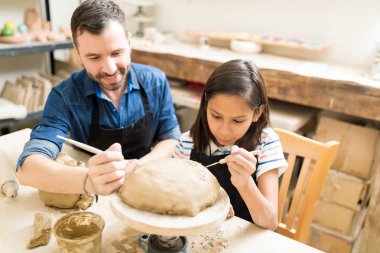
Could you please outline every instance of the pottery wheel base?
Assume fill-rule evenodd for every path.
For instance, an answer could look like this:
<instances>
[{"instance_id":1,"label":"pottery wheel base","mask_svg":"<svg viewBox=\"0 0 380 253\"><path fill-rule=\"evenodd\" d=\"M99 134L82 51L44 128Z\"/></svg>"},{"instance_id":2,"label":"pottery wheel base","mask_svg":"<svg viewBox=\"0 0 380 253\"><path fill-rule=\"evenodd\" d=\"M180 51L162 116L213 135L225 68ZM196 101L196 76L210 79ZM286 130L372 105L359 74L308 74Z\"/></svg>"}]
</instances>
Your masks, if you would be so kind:
<instances>
[{"instance_id":1,"label":"pottery wheel base","mask_svg":"<svg viewBox=\"0 0 380 253\"><path fill-rule=\"evenodd\" d=\"M167 252L174 253L190 253L188 246L188 239L184 236L165 236L153 235L143 234L139 236L139 246L147 253L169 253Z\"/></svg>"}]
</instances>

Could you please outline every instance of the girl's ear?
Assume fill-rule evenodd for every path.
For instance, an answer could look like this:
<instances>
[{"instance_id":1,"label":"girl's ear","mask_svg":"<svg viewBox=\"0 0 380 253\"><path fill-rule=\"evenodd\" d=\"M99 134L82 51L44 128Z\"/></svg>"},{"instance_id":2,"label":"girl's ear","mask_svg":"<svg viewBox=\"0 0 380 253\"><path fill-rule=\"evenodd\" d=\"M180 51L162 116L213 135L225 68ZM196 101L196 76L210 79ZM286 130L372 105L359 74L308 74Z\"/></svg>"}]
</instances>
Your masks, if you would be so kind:
<instances>
[{"instance_id":1,"label":"girl's ear","mask_svg":"<svg viewBox=\"0 0 380 253\"><path fill-rule=\"evenodd\" d=\"M261 116L264 111L265 107L265 105L260 105L260 107L256 109L254 113L253 122L257 122L258 120Z\"/></svg>"}]
</instances>

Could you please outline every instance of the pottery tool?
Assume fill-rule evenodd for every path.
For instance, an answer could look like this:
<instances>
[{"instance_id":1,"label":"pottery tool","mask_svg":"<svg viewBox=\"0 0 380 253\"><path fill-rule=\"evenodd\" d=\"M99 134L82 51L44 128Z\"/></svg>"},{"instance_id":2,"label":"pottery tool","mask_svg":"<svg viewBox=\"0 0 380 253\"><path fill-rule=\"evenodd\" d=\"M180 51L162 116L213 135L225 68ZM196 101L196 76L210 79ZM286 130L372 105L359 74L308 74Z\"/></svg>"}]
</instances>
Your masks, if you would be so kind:
<instances>
[{"instance_id":1,"label":"pottery tool","mask_svg":"<svg viewBox=\"0 0 380 253\"><path fill-rule=\"evenodd\" d=\"M2 150L0 150L0 159L2 162L0 169L0 180L1 192L5 197L9 199L13 199L17 197L19 186L16 179L15 172L15 166L12 166L12 165L7 154Z\"/></svg>"},{"instance_id":2,"label":"pottery tool","mask_svg":"<svg viewBox=\"0 0 380 253\"><path fill-rule=\"evenodd\" d=\"M65 141L73 145L91 153L96 154L102 153L103 151L94 147L91 146L74 140L58 135L56 137Z\"/></svg>"},{"instance_id":3,"label":"pottery tool","mask_svg":"<svg viewBox=\"0 0 380 253\"><path fill-rule=\"evenodd\" d=\"M215 165L219 164L223 164L227 163L226 159L224 158L225 159L221 159L217 162L210 164L204 167L208 168ZM258 150L252 150L254 151L250 151L250 153L256 156L256 158L257 160L257 156L260 154L260 151Z\"/></svg>"},{"instance_id":4,"label":"pottery tool","mask_svg":"<svg viewBox=\"0 0 380 253\"><path fill-rule=\"evenodd\" d=\"M226 159L221 159L217 162L213 163L206 166L204 167L208 168L215 165L220 164L225 164L226 163Z\"/></svg>"}]
</instances>

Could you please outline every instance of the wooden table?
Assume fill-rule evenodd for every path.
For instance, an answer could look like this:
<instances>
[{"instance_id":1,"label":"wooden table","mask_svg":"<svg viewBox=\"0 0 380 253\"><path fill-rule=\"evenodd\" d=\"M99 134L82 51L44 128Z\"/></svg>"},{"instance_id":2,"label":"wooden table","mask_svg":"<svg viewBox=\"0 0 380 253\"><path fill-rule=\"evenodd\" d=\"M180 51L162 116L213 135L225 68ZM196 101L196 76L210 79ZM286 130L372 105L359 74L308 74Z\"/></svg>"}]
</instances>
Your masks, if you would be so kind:
<instances>
[{"instance_id":1,"label":"wooden table","mask_svg":"<svg viewBox=\"0 0 380 253\"><path fill-rule=\"evenodd\" d=\"M168 77L201 83L205 83L214 69L222 63L234 59L249 59L254 61L261 69L266 84L268 95L271 98L327 110L372 120L380 121L380 82L369 78L369 69L315 62L304 61L264 54L243 54L230 51L232 50L211 47L206 50L195 45L176 42L165 44L161 43L148 43L134 38L132 42L132 61L155 66L163 70Z\"/></svg>"},{"instance_id":2,"label":"wooden table","mask_svg":"<svg viewBox=\"0 0 380 253\"><path fill-rule=\"evenodd\" d=\"M318 250L268 230L262 229L235 216L234 218L227 220L220 226L201 233L188 236L190 249L194 252L280 252L284 253L305 252L322 252ZM32 251L25 249L32 234L32 226L34 219L34 214L38 212L47 212L52 214L56 219L70 211L66 210L46 207L39 199L37 190L31 187L21 186L17 199L9 200L1 196L0 199L0 239L1 237L0 250L2 253L15 252L58 252L56 241L53 234L48 245L39 247ZM101 196L98 203L89 208L88 210L99 214L105 219L106 223L103 235L103 245L102 252L137 252L141 250L137 246L137 239L141 232L135 231L129 228L114 216L110 208L110 197L106 196ZM10 135L0 136L0 143L5 145L4 141L12 140L14 142L25 143L29 137L29 131L21 131ZM81 153L65 145L64 150L77 159L86 161L87 157Z\"/></svg>"}]
</instances>

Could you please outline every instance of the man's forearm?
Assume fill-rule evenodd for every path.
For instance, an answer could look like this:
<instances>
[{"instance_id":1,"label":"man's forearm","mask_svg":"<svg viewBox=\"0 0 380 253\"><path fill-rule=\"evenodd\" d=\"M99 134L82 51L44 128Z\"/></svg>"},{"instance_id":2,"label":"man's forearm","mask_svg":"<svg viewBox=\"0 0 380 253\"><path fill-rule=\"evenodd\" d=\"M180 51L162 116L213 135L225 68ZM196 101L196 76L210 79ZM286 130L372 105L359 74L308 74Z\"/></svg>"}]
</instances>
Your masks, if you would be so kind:
<instances>
[{"instance_id":1,"label":"man's forearm","mask_svg":"<svg viewBox=\"0 0 380 253\"><path fill-rule=\"evenodd\" d=\"M88 169L84 167L76 167L64 165L54 161L42 155L34 154L27 157L22 165L16 174L17 177L21 184L34 187L38 189L50 192L63 193L83 193L83 180Z\"/></svg>"},{"instance_id":2,"label":"man's forearm","mask_svg":"<svg viewBox=\"0 0 380 253\"><path fill-rule=\"evenodd\" d=\"M178 142L177 140L171 139L167 139L157 143L151 151L151 152L146 155L139 160L142 162L147 162L152 160L156 160L166 158L170 158L172 155L174 151L175 147Z\"/></svg>"}]
</instances>

